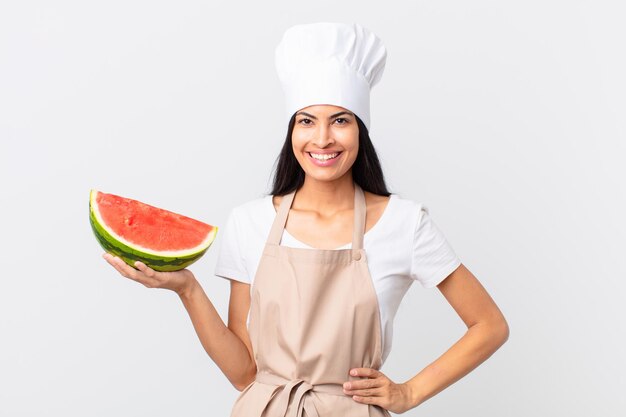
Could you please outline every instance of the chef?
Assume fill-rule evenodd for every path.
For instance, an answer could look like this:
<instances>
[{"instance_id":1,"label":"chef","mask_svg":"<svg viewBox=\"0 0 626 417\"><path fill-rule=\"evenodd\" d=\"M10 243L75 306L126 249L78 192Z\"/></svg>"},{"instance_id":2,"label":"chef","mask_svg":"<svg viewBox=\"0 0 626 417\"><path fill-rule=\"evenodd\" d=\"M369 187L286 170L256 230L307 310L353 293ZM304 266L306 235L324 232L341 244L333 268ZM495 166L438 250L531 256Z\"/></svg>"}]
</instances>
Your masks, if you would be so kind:
<instances>
[{"instance_id":1,"label":"chef","mask_svg":"<svg viewBox=\"0 0 626 417\"><path fill-rule=\"evenodd\" d=\"M138 261L136 271L117 259L107 259L124 275L151 287L167 288L177 292L189 314L204 348L240 393L232 407L231 417L346 417L387 416L414 408L470 372L503 344L509 336L505 318L483 287L462 263L432 219L426 206L388 191L377 155L370 138L370 89L382 78L387 54L384 45L374 33L358 24L322 22L296 25L286 30L275 51L275 65L285 95L287 135L280 153L271 194L238 205L230 212L221 240L215 275L230 280L231 292L227 327L189 269L168 273L155 272ZM396 383L380 370L391 348L393 318L406 291L415 280L426 288L438 288L468 327L467 333L440 357L408 381Z\"/></svg>"}]
</instances>

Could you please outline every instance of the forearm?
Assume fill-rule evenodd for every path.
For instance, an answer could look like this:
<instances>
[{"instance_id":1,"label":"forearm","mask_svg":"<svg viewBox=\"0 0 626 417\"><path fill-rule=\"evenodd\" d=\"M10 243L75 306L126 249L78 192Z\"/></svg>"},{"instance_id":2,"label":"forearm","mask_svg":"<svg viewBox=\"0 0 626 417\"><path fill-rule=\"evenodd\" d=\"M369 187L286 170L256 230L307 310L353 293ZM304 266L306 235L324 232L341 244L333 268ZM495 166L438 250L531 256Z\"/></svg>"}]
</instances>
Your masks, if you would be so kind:
<instances>
[{"instance_id":1,"label":"forearm","mask_svg":"<svg viewBox=\"0 0 626 417\"><path fill-rule=\"evenodd\" d=\"M487 359L505 343L508 337L508 328L504 324L491 325L487 323L479 323L470 327L461 338L436 360L427 366L414 377L406 382L411 394L412 407L415 407L442 391L466 375Z\"/></svg>"},{"instance_id":2,"label":"forearm","mask_svg":"<svg viewBox=\"0 0 626 417\"><path fill-rule=\"evenodd\" d=\"M249 352L242 340L226 326L199 283L194 280L192 285L179 295L189 315L197 334L204 349L233 385L240 391L250 380L252 376L256 371L256 365L252 360Z\"/></svg>"}]
</instances>

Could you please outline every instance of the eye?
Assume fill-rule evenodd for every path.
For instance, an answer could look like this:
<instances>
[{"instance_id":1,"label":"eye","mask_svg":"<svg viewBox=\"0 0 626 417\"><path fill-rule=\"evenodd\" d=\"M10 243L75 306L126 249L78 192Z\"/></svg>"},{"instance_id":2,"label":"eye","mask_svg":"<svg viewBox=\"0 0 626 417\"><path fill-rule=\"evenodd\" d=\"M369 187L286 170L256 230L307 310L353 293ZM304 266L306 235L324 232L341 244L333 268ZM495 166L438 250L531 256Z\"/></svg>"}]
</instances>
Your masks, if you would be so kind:
<instances>
[{"instance_id":1,"label":"eye","mask_svg":"<svg viewBox=\"0 0 626 417\"><path fill-rule=\"evenodd\" d=\"M298 123L300 124L307 125L311 124L312 123L311 121L309 118L302 118L304 119L300 119ZM311 123L301 123L303 122L306 121L311 122Z\"/></svg>"},{"instance_id":2,"label":"eye","mask_svg":"<svg viewBox=\"0 0 626 417\"><path fill-rule=\"evenodd\" d=\"M347 124L348 122L349 121L345 118L338 118L336 119L334 120L336 121L341 120L344 122L338 124Z\"/></svg>"}]
</instances>

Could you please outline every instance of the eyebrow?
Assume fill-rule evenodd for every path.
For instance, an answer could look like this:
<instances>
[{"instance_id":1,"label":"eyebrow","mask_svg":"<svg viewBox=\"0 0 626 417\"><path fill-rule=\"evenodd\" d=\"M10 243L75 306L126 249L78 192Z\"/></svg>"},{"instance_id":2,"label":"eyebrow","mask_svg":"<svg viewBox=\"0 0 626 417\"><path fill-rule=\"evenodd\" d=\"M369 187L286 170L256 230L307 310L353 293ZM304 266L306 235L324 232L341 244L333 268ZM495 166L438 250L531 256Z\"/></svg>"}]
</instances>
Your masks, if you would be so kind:
<instances>
[{"instance_id":1,"label":"eyebrow","mask_svg":"<svg viewBox=\"0 0 626 417\"><path fill-rule=\"evenodd\" d=\"M350 112L346 111L341 111L330 116L330 118L334 118L338 116L346 114L348 115L352 115ZM308 113L302 111L297 113L295 114L298 115L304 115L316 120L318 118Z\"/></svg>"}]
</instances>

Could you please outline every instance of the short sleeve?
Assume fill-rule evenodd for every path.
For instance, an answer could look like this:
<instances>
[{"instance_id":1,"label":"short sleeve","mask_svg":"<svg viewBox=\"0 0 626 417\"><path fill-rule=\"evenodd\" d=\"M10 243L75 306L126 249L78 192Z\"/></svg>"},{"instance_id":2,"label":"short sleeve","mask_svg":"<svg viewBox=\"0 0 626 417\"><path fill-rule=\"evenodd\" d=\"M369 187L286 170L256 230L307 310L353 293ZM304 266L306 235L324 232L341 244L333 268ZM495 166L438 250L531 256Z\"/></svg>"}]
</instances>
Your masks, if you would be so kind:
<instances>
[{"instance_id":1,"label":"short sleeve","mask_svg":"<svg viewBox=\"0 0 626 417\"><path fill-rule=\"evenodd\" d=\"M234 209L229 213L225 227L221 228L222 234L221 244L214 273L216 276L228 279L234 279L249 284L250 282L241 248L241 235L236 215L236 210Z\"/></svg>"},{"instance_id":2,"label":"short sleeve","mask_svg":"<svg viewBox=\"0 0 626 417\"><path fill-rule=\"evenodd\" d=\"M414 232L411 268L410 276L417 281L425 288L432 288L436 286L462 264L460 260L440 229L437 226L430 216L428 208L422 204L419 209L418 220Z\"/></svg>"}]
</instances>

